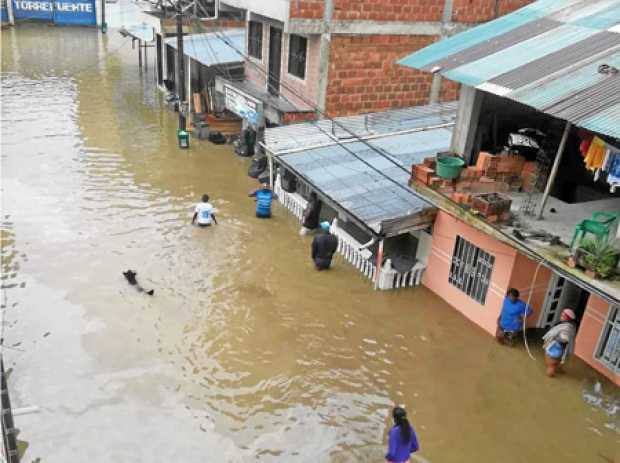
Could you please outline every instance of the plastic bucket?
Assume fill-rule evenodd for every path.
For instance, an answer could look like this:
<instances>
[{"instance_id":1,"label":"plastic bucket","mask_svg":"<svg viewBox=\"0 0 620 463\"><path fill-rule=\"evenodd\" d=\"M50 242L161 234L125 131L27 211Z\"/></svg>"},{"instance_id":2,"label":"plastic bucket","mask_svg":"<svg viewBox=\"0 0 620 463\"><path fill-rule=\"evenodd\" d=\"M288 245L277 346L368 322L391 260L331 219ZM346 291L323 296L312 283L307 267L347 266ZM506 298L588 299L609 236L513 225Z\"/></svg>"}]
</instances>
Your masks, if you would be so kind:
<instances>
[{"instance_id":1,"label":"plastic bucket","mask_svg":"<svg viewBox=\"0 0 620 463\"><path fill-rule=\"evenodd\" d=\"M466 162L461 158L452 156L453 157L438 157L436 164L436 172L439 177L446 179L453 179L458 177L462 169Z\"/></svg>"}]
</instances>

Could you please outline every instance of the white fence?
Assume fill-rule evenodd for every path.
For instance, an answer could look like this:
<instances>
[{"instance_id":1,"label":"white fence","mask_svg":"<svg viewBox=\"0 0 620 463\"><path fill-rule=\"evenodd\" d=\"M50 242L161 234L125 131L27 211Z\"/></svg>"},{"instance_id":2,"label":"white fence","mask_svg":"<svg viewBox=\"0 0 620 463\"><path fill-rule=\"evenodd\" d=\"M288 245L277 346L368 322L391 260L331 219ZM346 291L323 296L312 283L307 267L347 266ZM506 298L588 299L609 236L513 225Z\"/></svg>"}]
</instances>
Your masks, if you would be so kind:
<instances>
[{"instance_id":1,"label":"white fence","mask_svg":"<svg viewBox=\"0 0 620 463\"><path fill-rule=\"evenodd\" d=\"M338 220L334 219L329 231L338 238L338 253L342 255L344 259L371 281L375 281L377 274L376 266L371 252L367 249L360 249L363 245L338 225ZM387 259L380 272L376 287L383 290L419 286L426 266L418 261L409 272L400 273L391 267L391 259ZM279 174L274 182L274 190L280 203L288 209L298 220L302 220L307 201L300 195L296 193L289 193L282 188Z\"/></svg>"}]
</instances>

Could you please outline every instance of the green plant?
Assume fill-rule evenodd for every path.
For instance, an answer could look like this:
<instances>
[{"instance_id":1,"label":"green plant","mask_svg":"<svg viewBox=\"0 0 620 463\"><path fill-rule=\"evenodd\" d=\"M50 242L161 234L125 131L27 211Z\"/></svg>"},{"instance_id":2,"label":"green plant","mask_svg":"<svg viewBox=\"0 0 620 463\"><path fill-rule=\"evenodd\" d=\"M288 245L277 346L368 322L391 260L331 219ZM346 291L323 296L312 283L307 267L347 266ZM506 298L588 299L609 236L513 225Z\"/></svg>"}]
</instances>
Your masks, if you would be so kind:
<instances>
[{"instance_id":1,"label":"green plant","mask_svg":"<svg viewBox=\"0 0 620 463\"><path fill-rule=\"evenodd\" d=\"M620 253L616 248L602 240L585 239L580 242L579 248L583 255L581 262L586 269L594 272L602 278L607 278L613 274L618 264Z\"/></svg>"}]
</instances>

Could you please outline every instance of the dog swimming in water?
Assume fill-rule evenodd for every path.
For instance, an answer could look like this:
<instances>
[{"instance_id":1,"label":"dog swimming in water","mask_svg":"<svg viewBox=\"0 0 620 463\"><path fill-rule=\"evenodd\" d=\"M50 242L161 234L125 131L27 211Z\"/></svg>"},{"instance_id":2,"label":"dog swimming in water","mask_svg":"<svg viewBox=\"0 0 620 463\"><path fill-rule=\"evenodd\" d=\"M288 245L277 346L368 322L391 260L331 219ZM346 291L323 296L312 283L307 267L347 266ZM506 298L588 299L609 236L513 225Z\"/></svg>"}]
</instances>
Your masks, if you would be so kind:
<instances>
[{"instance_id":1,"label":"dog swimming in water","mask_svg":"<svg viewBox=\"0 0 620 463\"><path fill-rule=\"evenodd\" d=\"M146 290L139 284L136 278L137 272L134 271L129 269L128 271L122 272L123 276L125 277L129 284L136 287L139 292L144 292L149 295L152 296L154 293L154 289Z\"/></svg>"}]
</instances>

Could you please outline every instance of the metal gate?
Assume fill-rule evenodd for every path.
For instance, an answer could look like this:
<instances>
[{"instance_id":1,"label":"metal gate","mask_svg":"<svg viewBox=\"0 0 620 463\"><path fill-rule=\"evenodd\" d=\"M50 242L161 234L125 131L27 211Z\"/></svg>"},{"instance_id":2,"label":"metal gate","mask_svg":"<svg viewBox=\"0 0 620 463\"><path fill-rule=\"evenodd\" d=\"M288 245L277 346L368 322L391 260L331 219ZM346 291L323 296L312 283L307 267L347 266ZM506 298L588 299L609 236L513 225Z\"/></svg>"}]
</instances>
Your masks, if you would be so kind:
<instances>
[{"instance_id":1,"label":"metal gate","mask_svg":"<svg viewBox=\"0 0 620 463\"><path fill-rule=\"evenodd\" d=\"M461 237L457 236L453 254L449 277L449 282L484 306L487 294L494 262L494 257Z\"/></svg>"}]
</instances>

